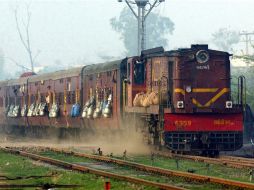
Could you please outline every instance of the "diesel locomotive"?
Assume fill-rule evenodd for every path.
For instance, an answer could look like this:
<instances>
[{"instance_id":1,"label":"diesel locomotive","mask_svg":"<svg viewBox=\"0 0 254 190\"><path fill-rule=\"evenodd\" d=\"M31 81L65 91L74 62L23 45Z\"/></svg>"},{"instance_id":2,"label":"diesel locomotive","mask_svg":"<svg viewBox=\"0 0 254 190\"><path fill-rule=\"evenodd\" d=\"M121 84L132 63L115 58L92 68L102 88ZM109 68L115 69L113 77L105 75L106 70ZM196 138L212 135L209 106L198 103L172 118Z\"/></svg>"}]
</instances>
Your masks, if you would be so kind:
<instances>
[{"instance_id":1,"label":"diesel locomotive","mask_svg":"<svg viewBox=\"0 0 254 190\"><path fill-rule=\"evenodd\" d=\"M24 75L18 79L4 81L0 82L0 124L5 131L20 129L28 130L34 128L43 130L53 128L73 130L86 130L91 129L102 130L120 130L131 125L141 129L147 141L152 144L166 147L174 151L188 152L192 151L217 153L221 151L230 151L240 149L243 143L243 117L242 82L239 83L238 101L233 100L231 93L230 80L230 53L208 49L208 45L193 45L189 48L167 51L160 47L142 51L141 55L126 58L110 62L84 66L67 70L38 75Z\"/></svg>"}]
</instances>

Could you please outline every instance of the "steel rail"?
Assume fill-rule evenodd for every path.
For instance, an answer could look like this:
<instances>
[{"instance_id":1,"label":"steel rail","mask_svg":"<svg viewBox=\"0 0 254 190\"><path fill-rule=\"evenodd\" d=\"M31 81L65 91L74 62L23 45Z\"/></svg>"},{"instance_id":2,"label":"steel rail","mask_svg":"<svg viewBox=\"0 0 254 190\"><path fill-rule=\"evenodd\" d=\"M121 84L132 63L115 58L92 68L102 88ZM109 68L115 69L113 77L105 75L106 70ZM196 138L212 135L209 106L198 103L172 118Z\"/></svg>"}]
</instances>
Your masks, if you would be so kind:
<instances>
[{"instance_id":1,"label":"steel rail","mask_svg":"<svg viewBox=\"0 0 254 190\"><path fill-rule=\"evenodd\" d=\"M199 156L187 155L176 154L168 153L164 153L156 151L156 155L168 158L173 158L190 160L207 163L212 164L217 164L231 167L236 168L254 168L254 161L250 162L251 161L241 160L236 160L225 158L226 157L212 158Z\"/></svg>"},{"instance_id":2,"label":"steel rail","mask_svg":"<svg viewBox=\"0 0 254 190\"><path fill-rule=\"evenodd\" d=\"M61 167L67 169L71 170L75 170L81 172L94 174L100 176L117 179L118 180L127 181L131 183L134 183L142 185L155 187L160 189L171 190L184 190L184 188L174 186L167 184L149 181L138 178L131 177L103 171L94 169L80 165L76 164L74 164L59 160L50 158L48 157L42 156L35 154L22 151L8 147L9 148L0 147L0 149L6 152L19 155L25 157L27 157L34 160L38 160L49 164Z\"/></svg>"},{"instance_id":3,"label":"steel rail","mask_svg":"<svg viewBox=\"0 0 254 190\"><path fill-rule=\"evenodd\" d=\"M55 148L49 147L47 147L47 149L54 152L67 154L75 156L82 157L99 161L108 162L120 165L125 166L131 167L139 170L147 172L154 173L165 176L172 176L179 177L183 178L200 182L207 183L219 184L224 186L240 188L245 189L254 189L254 184L241 182L237 181L231 180L215 177L201 175L185 172L177 171L155 167L147 165L136 163L114 158L103 156L94 155L82 153Z\"/></svg>"},{"instance_id":4,"label":"steel rail","mask_svg":"<svg viewBox=\"0 0 254 190\"><path fill-rule=\"evenodd\" d=\"M254 158L247 158L235 156L231 156L223 155L218 158L228 160L240 162L239 161L242 163L253 164L253 168L254 166Z\"/></svg>"}]
</instances>

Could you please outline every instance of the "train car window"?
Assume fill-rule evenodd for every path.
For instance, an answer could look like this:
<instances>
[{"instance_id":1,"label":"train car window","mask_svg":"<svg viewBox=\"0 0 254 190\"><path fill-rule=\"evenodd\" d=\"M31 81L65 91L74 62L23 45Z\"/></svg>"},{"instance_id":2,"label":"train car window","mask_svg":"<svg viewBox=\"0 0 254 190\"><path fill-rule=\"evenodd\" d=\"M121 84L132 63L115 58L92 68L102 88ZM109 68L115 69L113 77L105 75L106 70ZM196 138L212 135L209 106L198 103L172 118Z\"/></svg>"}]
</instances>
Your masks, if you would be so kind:
<instances>
[{"instance_id":1,"label":"train car window","mask_svg":"<svg viewBox=\"0 0 254 190\"><path fill-rule=\"evenodd\" d=\"M63 83L63 79L59 79L61 80L58 82Z\"/></svg>"},{"instance_id":2,"label":"train car window","mask_svg":"<svg viewBox=\"0 0 254 190\"><path fill-rule=\"evenodd\" d=\"M71 83L69 81L67 84L67 90L70 91L71 91Z\"/></svg>"},{"instance_id":3,"label":"train car window","mask_svg":"<svg viewBox=\"0 0 254 190\"><path fill-rule=\"evenodd\" d=\"M0 107L3 107L3 99L4 98L0 97Z\"/></svg>"},{"instance_id":4,"label":"train car window","mask_svg":"<svg viewBox=\"0 0 254 190\"><path fill-rule=\"evenodd\" d=\"M71 92L68 92L67 99L67 104L71 104L71 98L72 100L71 96Z\"/></svg>"},{"instance_id":5,"label":"train car window","mask_svg":"<svg viewBox=\"0 0 254 190\"><path fill-rule=\"evenodd\" d=\"M64 93L60 92L59 95L59 105L63 105L64 101Z\"/></svg>"},{"instance_id":6,"label":"train car window","mask_svg":"<svg viewBox=\"0 0 254 190\"><path fill-rule=\"evenodd\" d=\"M9 104L9 97L6 97L5 102L5 108L7 108Z\"/></svg>"},{"instance_id":7,"label":"train car window","mask_svg":"<svg viewBox=\"0 0 254 190\"><path fill-rule=\"evenodd\" d=\"M109 72L108 70L107 75L109 78L112 74L112 72L110 71Z\"/></svg>"},{"instance_id":8,"label":"train car window","mask_svg":"<svg viewBox=\"0 0 254 190\"><path fill-rule=\"evenodd\" d=\"M15 97L14 100L14 105L18 104L18 97Z\"/></svg>"},{"instance_id":9,"label":"train car window","mask_svg":"<svg viewBox=\"0 0 254 190\"><path fill-rule=\"evenodd\" d=\"M35 96L33 95L31 95L31 102L32 104L35 100Z\"/></svg>"},{"instance_id":10,"label":"train car window","mask_svg":"<svg viewBox=\"0 0 254 190\"><path fill-rule=\"evenodd\" d=\"M55 98L56 103L59 105L59 93L56 93Z\"/></svg>"},{"instance_id":11,"label":"train car window","mask_svg":"<svg viewBox=\"0 0 254 190\"><path fill-rule=\"evenodd\" d=\"M71 104L75 104L77 102L75 101L76 99L75 91L72 91L71 96Z\"/></svg>"},{"instance_id":12,"label":"train car window","mask_svg":"<svg viewBox=\"0 0 254 190\"><path fill-rule=\"evenodd\" d=\"M68 77L67 82L71 82L71 78L69 78Z\"/></svg>"},{"instance_id":13,"label":"train car window","mask_svg":"<svg viewBox=\"0 0 254 190\"><path fill-rule=\"evenodd\" d=\"M16 100L15 104L18 105L20 105L21 101L21 97L17 97Z\"/></svg>"},{"instance_id":14,"label":"train car window","mask_svg":"<svg viewBox=\"0 0 254 190\"><path fill-rule=\"evenodd\" d=\"M46 102L46 100L45 95L41 95L41 102Z\"/></svg>"},{"instance_id":15,"label":"train car window","mask_svg":"<svg viewBox=\"0 0 254 190\"><path fill-rule=\"evenodd\" d=\"M134 64L134 83L137 84L143 84L145 80L145 74L144 69L145 71L144 64L141 62L137 62L135 63Z\"/></svg>"},{"instance_id":16,"label":"train car window","mask_svg":"<svg viewBox=\"0 0 254 190\"><path fill-rule=\"evenodd\" d=\"M128 63L127 66L127 79L130 79L130 63Z\"/></svg>"}]
</instances>

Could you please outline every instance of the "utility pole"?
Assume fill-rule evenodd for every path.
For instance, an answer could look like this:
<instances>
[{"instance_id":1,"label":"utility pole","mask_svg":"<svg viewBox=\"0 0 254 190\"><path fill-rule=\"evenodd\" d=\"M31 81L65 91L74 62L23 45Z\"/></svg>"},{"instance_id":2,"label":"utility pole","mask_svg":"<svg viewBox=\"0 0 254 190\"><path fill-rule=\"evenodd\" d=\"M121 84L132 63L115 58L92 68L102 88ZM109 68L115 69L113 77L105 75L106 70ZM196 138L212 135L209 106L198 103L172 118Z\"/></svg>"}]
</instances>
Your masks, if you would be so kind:
<instances>
[{"instance_id":1,"label":"utility pole","mask_svg":"<svg viewBox=\"0 0 254 190\"><path fill-rule=\"evenodd\" d=\"M250 32L242 31L244 32L240 32L239 35L244 36L245 36L245 38L243 42L244 42L246 47L245 46L246 52L245 50L246 55L249 55L249 44L251 44L251 35L254 35L254 32Z\"/></svg>"},{"instance_id":2,"label":"utility pole","mask_svg":"<svg viewBox=\"0 0 254 190\"><path fill-rule=\"evenodd\" d=\"M124 0L136 18L138 22L138 32L137 36L138 38L137 55L139 55L141 51L145 49L146 44L145 43L146 39L145 26L145 22L147 17L154 7L159 5L160 3L166 1L164 0L154 0L154 2L152 4L148 1L150 0ZM132 4L133 4L137 6L137 14L131 5ZM146 13L146 6L148 5L150 6ZM122 0L118 0L118 2L122 2Z\"/></svg>"}]
</instances>

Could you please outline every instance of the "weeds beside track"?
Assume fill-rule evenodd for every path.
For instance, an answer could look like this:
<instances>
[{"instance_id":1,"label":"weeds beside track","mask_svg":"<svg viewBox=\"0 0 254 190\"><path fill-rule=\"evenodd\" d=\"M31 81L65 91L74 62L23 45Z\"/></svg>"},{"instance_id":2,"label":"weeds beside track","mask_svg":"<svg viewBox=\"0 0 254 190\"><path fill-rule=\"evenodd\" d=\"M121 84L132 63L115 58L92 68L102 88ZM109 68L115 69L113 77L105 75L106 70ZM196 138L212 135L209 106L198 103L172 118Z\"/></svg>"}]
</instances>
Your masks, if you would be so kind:
<instances>
[{"instance_id":1,"label":"weeds beside track","mask_svg":"<svg viewBox=\"0 0 254 190\"><path fill-rule=\"evenodd\" d=\"M70 170L75 170L80 172L89 173L104 177L111 178L137 184L154 187L161 189L179 190L183 190L185 188L177 187L172 185L161 183L155 182L133 177L121 175L115 173L107 172L76 164L74 164L60 160L55 159L48 157L43 156L36 154L18 150L13 148L7 147L9 148L1 148L1 150L2 150L9 153L16 154L36 160L41 161L46 163L64 168Z\"/></svg>"},{"instance_id":2,"label":"weeds beside track","mask_svg":"<svg viewBox=\"0 0 254 190\"><path fill-rule=\"evenodd\" d=\"M141 164L136 163L110 157L104 156L95 155L82 153L71 151L64 149L55 148L51 147L35 147L44 151L50 151L67 155L86 158L88 159L95 160L103 162L117 164L117 165L126 166L138 170L163 176L170 176L175 177L182 178L188 181L195 181L200 183L209 184L218 184L223 186L224 187L242 189L254 189L254 184L242 182L220 178L208 176L201 175L185 172L170 170L152 166Z\"/></svg>"}]
</instances>

